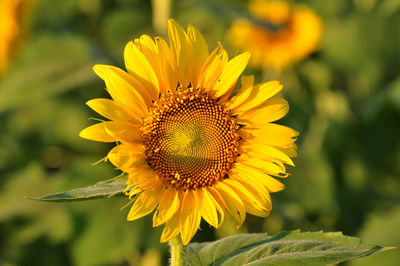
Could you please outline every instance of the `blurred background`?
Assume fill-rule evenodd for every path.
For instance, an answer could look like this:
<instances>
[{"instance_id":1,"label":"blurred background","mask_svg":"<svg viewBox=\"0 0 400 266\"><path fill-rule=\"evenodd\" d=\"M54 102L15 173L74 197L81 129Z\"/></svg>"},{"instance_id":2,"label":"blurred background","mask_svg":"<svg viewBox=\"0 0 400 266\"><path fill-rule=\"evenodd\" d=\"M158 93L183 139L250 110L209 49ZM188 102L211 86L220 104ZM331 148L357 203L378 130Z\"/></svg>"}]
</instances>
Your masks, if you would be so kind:
<instances>
[{"instance_id":1,"label":"blurred background","mask_svg":"<svg viewBox=\"0 0 400 266\"><path fill-rule=\"evenodd\" d=\"M107 163L96 164L112 146L85 140L78 137L78 132L93 122L87 118L99 117L84 104L88 99L107 96L102 80L96 77L92 70L94 64L110 64L123 67L123 50L126 42L143 34L166 36L166 19L173 16L184 28L190 23L203 32L211 51L220 40L232 57L239 49L229 42L228 30L237 18L249 18L247 1L218 1L108 0L0 0L0 113L0 265L69 265L86 266L119 265L166 265L168 261L168 245L158 243L162 228L151 228L151 216L132 222L126 222L127 209L120 210L127 202L126 198L57 204L32 201L25 198L86 186L120 174ZM267 232L271 235L283 230L323 231L338 231L386 246L400 246L400 0L307 0L291 2L293 6L303 4L312 9L322 22L322 36L313 50L283 68L253 65L246 70L246 74L255 74L257 82L274 78L282 81L285 87L283 95L290 103L290 113L279 122L302 132L298 141L299 155L295 160L296 167L287 169L292 175L283 180L287 189L272 195L274 208L267 220L248 215L245 225L236 231L234 220L228 219L222 228L215 232L205 223L192 241L207 241L242 232ZM398 249L356 260L344 265L399 265L400 253Z\"/></svg>"}]
</instances>

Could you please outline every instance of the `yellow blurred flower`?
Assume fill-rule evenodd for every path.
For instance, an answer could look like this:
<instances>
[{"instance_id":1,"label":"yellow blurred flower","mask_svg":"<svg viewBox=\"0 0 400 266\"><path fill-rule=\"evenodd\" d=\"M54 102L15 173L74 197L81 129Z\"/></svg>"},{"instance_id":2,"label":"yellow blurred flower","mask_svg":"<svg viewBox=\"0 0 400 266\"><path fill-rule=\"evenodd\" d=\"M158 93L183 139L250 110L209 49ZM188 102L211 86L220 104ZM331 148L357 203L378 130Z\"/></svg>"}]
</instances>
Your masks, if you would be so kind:
<instances>
[{"instance_id":1,"label":"yellow blurred flower","mask_svg":"<svg viewBox=\"0 0 400 266\"><path fill-rule=\"evenodd\" d=\"M251 0L249 3L249 12L256 18L271 24L277 26L276 30L269 29L261 26L252 24L249 20L241 19L236 20L228 32L228 40L234 46L242 50L250 51L252 55L251 65L261 67L269 67L281 69L305 57L316 50L322 34L322 23L319 17L310 9L303 5L297 5L291 4L285 1L275 0Z\"/></svg>"},{"instance_id":2,"label":"yellow blurred flower","mask_svg":"<svg viewBox=\"0 0 400 266\"><path fill-rule=\"evenodd\" d=\"M0 0L0 19L1 17L0 26L0 75L4 73L8 66L11 59L16 53L21 40L26 33L26 24L28 23L30 12L35 1L36 0Z\"/></svg>"},{"instance_id":3,"label":"yellow blurred flower","mask_svg":"<svg viewBox=\"0 0 400 266\"><path fill-rule=\"evenodd\" d=\"M282 98L270 98L283 89L277 80L254 85L254 76L241 76L242 87L235 97L231 98L232 91L250 59L250 53L243 53L229 60L226 52L221 45L210 53L202 35L192 25L185 31L173 20L169 20L169 46L162 38L143 35L126 46L124 56L127 72L116 67L105 65L95 65L94 70L105 82L107 90L113 99L92 99L87 104L94 110L110 120L93 125L81 131L80 136L95 141L119 143L107 155L108 160L129 176L126 194L135 201L128 215L128 220L134 220L150 214L154 209L153 226L166 224L160 240L164 243L180 233L184 245L188 244L199 228L201 218L216 228L221 225L227 212L235 218L240 226L245 220L246 212L263 217L268 215L272 207L270 193L282 190L285 186L273 177L287 177L284 164L294 165L290 157L296 156L295 140L299 133L290 128L272 123L288 113L288 103Z\"/></svg>"}]
</instances>

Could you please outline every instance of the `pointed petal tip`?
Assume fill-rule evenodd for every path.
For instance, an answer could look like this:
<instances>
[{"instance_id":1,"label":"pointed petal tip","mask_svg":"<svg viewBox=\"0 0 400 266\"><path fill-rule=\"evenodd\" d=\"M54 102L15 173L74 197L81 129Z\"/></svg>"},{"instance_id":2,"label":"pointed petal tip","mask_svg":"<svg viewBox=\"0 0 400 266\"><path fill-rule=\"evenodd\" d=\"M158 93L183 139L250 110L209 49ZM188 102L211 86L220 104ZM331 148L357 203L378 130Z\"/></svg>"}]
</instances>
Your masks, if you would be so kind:
<instances>
[{"instance_id":1,"label":"pointed petal tip","mask_svg":"<svg viewBox=\"0 0 400 266\"><path fill-rule=\"evenodd\" d=\"M103 79L104 73L104 65L100 64L97 64L92 67L92 68L96 75Z\"/></svg>"},{"instance_id":2,"label":"pointed petal tip","mask_svg":"<svg viewBox=\"0 0 400 266\"><path fill-rule=\"evenodd\" d=\"M84 129L80 131L78 135L79 135L79 137L86 139L85 136L85 132L84 134L85 129Z\"/></svg>"},{"instance_id":3,"label":"pointed petal tip","mask_svg":"<svg viewBox=\"0 0 400 266\"><path fill-rule=\"evenodd\" d=\"M82 138L94 141L105 142L113 142L116 140L115 139L107 134L104 130L104 122L102 123L98 123L87 127L80 131L79 136Z\"/></svg>"},{"instance_id":4,"label":"pointed petal tip","mask_svg":"<svg viewBox=\"0 0 400 266\"><path fill-rule=\"evenodd\" d=\"M249 61L252 55L250 52L245 52L241 54L246 58L247 58L247 61Z\"/></svg>"}]
</instances>

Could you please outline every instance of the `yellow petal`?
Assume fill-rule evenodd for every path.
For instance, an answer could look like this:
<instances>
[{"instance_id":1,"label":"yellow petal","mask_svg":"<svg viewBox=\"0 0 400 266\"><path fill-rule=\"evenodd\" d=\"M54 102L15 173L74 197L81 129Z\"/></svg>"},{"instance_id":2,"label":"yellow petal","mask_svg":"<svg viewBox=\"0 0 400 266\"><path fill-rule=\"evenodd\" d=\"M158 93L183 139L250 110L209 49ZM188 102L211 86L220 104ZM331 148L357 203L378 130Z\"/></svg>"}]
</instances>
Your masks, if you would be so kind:
<instances>
[{"instance_id":1,"label":"yellow petal","mask_svg":"<svg viewBox=\"0 0 400 266\"><path fill-rule=\"evenodd\" d=\"M151 99L155 100L158 99L159 91L159 82L155 73L151 65L145 56L132 41L127 44L125 48L124 55L125 65L130 75L132 75L136 79L141 82L148 91L150 95Z\"/></svg>"},{"instance_id":2,"label":"yellow petal","mask_svg":"<svg viewBox=\"0 0 400 266\"><path fill-rule=\"evenodd\" d=\"M236 167L230 170L229 176L230 178L238 182L244 186L261 202L266 206L271 206L271 200L268 187L267 188L267 183L263 183L262 184L263 180L256 177L251 176L248 172L239 171Z\"/></svg>"},{"instance_id":3,"label":"yellow petal","mask_svg":"<svg viewBox=\"0 0 400 266\"><path fill-rule=\"evenodd\" d=\"M143 190L150 191L154 191L162 188L162 183L156 173L151 169L151 170L145 172L137 175L136 178L138 181L139 187Z\"/></svg>"},{"instance_id":4,"label":"yellow petal","mask_svg":"<svg viewBox=\"0 0 400 266\"><path fill-rule=\"evenodd\" d=\"M263 144L254 144L250 141L245 143L241 146L241 147L247 155L251 158L251 157L265 160L276 159L285 163L292 166L295 166L293 162L290 158L290 157L280 150L272 146Z\"/></svg>"},{"instance_id":5,"label":"yellow petal","mask_svg":"<svg viewBox=\"0 0 400 266\"><path fill-rule=\"evenodd\" d=\"M159 51L160 66L161 66L159 75L162 76L162 82L159 83L164 85L160 87L160 92L165 93L168 91L174 91L177 87L178 82L177 65L173 54L171 50L165 40L159 37L156 37L155 40L157 47Z\"/></svg>"},{"instance_id":6,"label":"yellow petal","mask_svg":"<svg viewBox=\"0 0 400 266\"><path fill-rule=\"evenodd\" d=\"M167 43L163 39L159 37L155 37L154 39L147 35L142 35L140 38L135 40L135 44L142 52L146 57L151 65L156 75L160 85L159 88L160 92L164 94L169 90L170 91L176 89L177 85L177 73L175 60L173 56L172 52Z\"/></svg>"},{"instance_id":7,"label":"yellow petal","mask_svg":"<svg viewBox=\"0 0 400 266\"><path fill-rule=\"evenodd\" d=\"M136 39L134 40L134 44L142 53L146 58L149 63L152 67L155 72L157 72L156 69L159 68L159 51L154 41L150 36L146 35L142 35L141 34L140 39Z\"/></svg>"},{"instance_id":8,"label":"yellow petal","mask_svg":"<svg viewBox=\"0 0 400 266\"><path fill-rule=\"evenodd\" d=\"M107 73L111 72L116 76L117 80L122 80L126 85L126 86L114 88L106 88L115 101L116 100L137 112L135 105L131 106L132 102L128 99L122 98L127 96L132 95L136 98L141 99L147 106L152 103L152 99L148 90L140 81L136 79L131 75L119 68L113 66L107 65L102 65L98 64L93 67L94 72L105 81L107 86Z\"/></svg>"},{"instance_id":9,"label":"yellow petal","mask_svg":"<svg viewBox=\"0 0 400 266\"><path fill-rule=\"evenodd\" d=\"M200 77L200 73L202 68L204 64L207 59L209 53L207 44L202 35L197 29L190 25L189 24L187 31L188 40L191 48L190 55L191 58L189 66L189 74L191 83L193 88L198 88L198 82Z\"/></svg>"},{"instance_id":10,"label":"yellow petal","mask_svg":"<svg viewBox=\"0 0 400 266\"><path fill-rule=\"evenodd\" d=\"M265 186L268 190L270 192L276 192L280 191L284 189L284 184L272 177L262 171L255 168L249 167L240 163L235 163L235 167L231 170L232 174L232 178L251 181L253 183L258 184L261 186Z\"/></svg>"},{"instance_id":11,"label":"yellow petal","mask_svg":"<svg viewBox=\"0 0 400 266\"><path fill-rule=\"evenodd\" d=\"M247 141L251 141L252 143L257 144L256 143L269 145L278 147L281 146L286 146L291 144L295 142L299 133L296 131L288 127L272 123L266 123L261 125L257 128L253 128L246 126L240 129L238 132L241 137Z\"/></svg>"},{"instance_id":12,"label":"yellow petal","mask_svg":"<svg viewBox=\"0 0 400 266\"><path fill-rule=\"evenodd\" d=\"M199 196L201 203L200 213L204 220L216 228L218 228L219 224L217 211L215 199L211 195L206 188L202 188L197 192L199 192Z\"/></svg>"},{"instance_id":13,"label":"yellow petal","mask_svg":"<svg viewBox=\"0 0 400 266\"><path fill-rule=\"evenodd\" d=\"M141 138L140 133L138 127L132 124L127 123L123 122L112 121L108 121L104 123L105 132L109 135L120 141L130 143L136 144L137 143L141 143Z\"/></svg>"},{"instance_id":14,"label":"yellow petal","mask_svg":"<svg viewBox=\"0 0 400 266\"><path fill-rule=\"evenodd\" d=\"M88 127L82 130L79 134L80 137L83 138L96 141L105 142L115 142L116 138L108 134L105 130L105 124L110 122L102 122L104 123L99 123Z\"/></svg>"},{"instance_id":15,"label":"yellow petal","mask_svg":"<svg viewBox=\"0 0 400 266\"><path fill-rule=\"evenodd\" d=\"M144 147L139 144L135 145L127 144L121 144L113 148L108 154L106 158L114 165L119 169L125 172L129 169L137 166L146 163L146 157L144 153Z\"/></svg>"},{"instance_id":16,"label":"yellow petal","mask_svg":"<svg viewBox=\"0 0 400 266\"><path fill-rule=\"evenodd\" d=\"M172 218L168 220L163 230L160 240L161 243L169 241L171 239L177 235L180 231L180 223L179 225L180 219L180 210L178 210Z\"/></svg>"},{"instance_id":17,"label":"yellow petal","mask_svg":"<svg viewBox=\"0 0 400 266\"><path fill-rule=\"evenodd\" d=\"M160 195L160 190L155 190L157 191L143 191L137 198L135 202L131 208L129 213L126 220L130 221L138 219L152 212L157 205L159 201Z\"/></svg>"},{"instance_id":18,"label":"yellow petal","mask_svg":"<svg viewBox=\"0 0 400 266\"><path fill-rule=\"evenodd\" d=\"M228 61L221 74L213 90L215 90L215 97L217 98L221 97L226 94L230 94L238 79L246 67L251 56L251 53L246 52L239 55Z\"/></svg>"},{"instance_id":19,"label":"yellow petal","mask_svg":"<svg viewBox=\"0 0 400 266\"><path fill-rule=\"evenodd\" d=\"M181 26L172 19L168 19L168 31L170 46L173 52L175 60L177 64L178 76L179 83L185 88L189 85L188 69L190 62L189 63L188 38L186 33Z\"/></svg>"},{"instance_id":20,"label":"yellow petal","mask_svg":"<svg viewBox=\"0 0 400 266\"><path fill-rule=\"evenodd\" d=\"M263 124L281 119L283 117L288 113L289 109L289 105L287 101L281 98L273 98L268 100L260 107L251 111L247 112L243 114L239 114L238 121L240 124L257 126L259 124Z\"/></svg>"},{"instance_id":21,"label":"yellow petal","mask_svg":"<svg viewBox=\"0 0 400 266\"><path fill-rule=\"evenodd\" d=\"M217 227L219 227L223 224L225 217L225 212L226 206L224 201L220 193L216 190L211 187L206 187L207 191L210 195L212 200L213 200L218 213L219 213L219 217L220 221Z\"/></svg>"},{"instance_id":22,"label":"yellow petal","mask_svg":"<svg viewBox=\"0 0 400 266\"><path fill-rule=\"evenodd\" d=\"M266 173L275 176L282 177L286 177L289 175L285 173L284 169L282 169L280 165L273 163L275 162L260 159L252 157L248 157L247 155L241 155L237 160L238 163L242 163L248 166L256 168Z\"/></svg>"},{"instance_id":23,"label":"yellow petal","mask_svg":"<svg viewBox=\"0 0 400 266\"><path fill-rule=\"evenodd\" d=\"M215 185L215 189L219 192L223 199L225 206L228 211L238 223L238 228L242 225L244 221L246 216L246 212L244 204L241 198L228 186L222 181L220 182L219 182ZM211 190L214 196L213 190Z\"/></svg>"},{"instance_id":24,"label":"yellow petal","mask_svg":"<svg viewBox=\"0 0 400 266\"><path fill-rule=\"evenodd\" d=\"M201 88L207 92L211 91L214 87L215 84L220 76L223 69L227 62L228 58L227 53L221 45L215 49L209 56L203 66L200 77L199 84L200 88Z\"/></svg>"},{"instance_id":25,"label":"yellow petal","mask_svg":"<svg viewBox=\"0 0 400 266\"><path fill-rule=\"evenodd\" d=\"M140 193L144 191L138 186L129 186L131 187L127 187L124 192L127 195L129 195L129 200L132 200L134 196L135 196Z\"/></svg>"},{"instance_id":26,"label":"yellow petal","mask_svg":"<svg viewBox=\"0 0 400 266\"><path fill-rule=\"evenodd\" d=\"M134 88L131 82L133 78L128 74L120 69L114 67L103 65L95 65L93 69L94 69L97 74L103 78L107 86L107 90L113 99L121 103L128 108L133 112L143 116L147 115L147 106L146 101L148 102L152 100L144 94L142 94Z\"/></svg>"},{"instance_id":27,"label":"yellow petal","mask_svg":"<svg viewBox=\"0 0 400 266\"><path fill-rule=\"evenodd\" d=\"M267 217L271 209L271 205L267 206L266 201L259 198L259 196L251 192L248 188L244 186L240 183L231 179L225 179L223 182L239 195L243 202L246 210L248 213L261 217Z\"/></svg>"},{"instance_id":28,"label":"yellow petal","mask_svg":"<svg viewBox=\"0 0 400 266\"><path fill-rule=\"evenodd\" d=\"M251 93L244 103L235 110L235 113L243 113L250 110L255 108L262 104L267 100L282 90L283 86L277 81L269 81L269 82L258 84L253 88Z\"/></svg>"},{"instance_id":29,"label":"yellow petal","mask_svg":"<svg viewBox=\"0 0 400 266\"><path fill-rule=\"evenodd\" d=\"M187 190L184 194L182 203L180 220L180 224L182 241L183 245L187 245L193 237L197 231L200 225L201 218L199 210L199 201L196 194L193 190Z\"/></svg>"},{"instance_id":30,"label":"yellow petal","mask_svg":"<svg viewBox=\"0 0 400 266\"><path fill-rule=\"evenodd\" d=\"M135 40L135 44L142 52L146 57L151 65L156 75L160 85L159 89L161 93L165 93L168 91L172 91L176 89L177 85L177 69L174 57L171 50L168 45L163 39L159 37L155 37L154 40L148 35L142 35L140 38Z\"/></svg>"},{"instance_id":31,"label":"yellow petal","mask_svg":"<svg viewBox=\"0 0 400 266\"><path fill-rule=\"evenodd\" d=\"M140 122L140 117L137 115L131 112L120 104L119 104L115 101L108 99L99 98L97 99L93 99L85 103L88 105L88 106L101 115L111 120L122 121L136 124Z\"/></svg>"},{"instance_id":32,"label":"yellow petal","mask_svg":"<svg viewBox=\"0 0 400 266\"><path fill-rule=\"evenodd\" d=\"M169 188L165 190L160 199L160 202L158 208L153 217L153 227L159 226L167 221L172 218L172 217L178 210L180 206L179 200L178 193L173 187L169 187Z\"/></svg>"},{"instance_id":33,"label":"yellow petal","mask_svg":"<svg viewBox=\"0 0 400 266\"><path fill-rule=\"evenodd\" d=\"M234 110L237 107L243 104L249 96L251 93L253 89L254 80L254 76L242 76L241 80L242 84L242 88L238 91L237 95L232 98L229 102L229 108Z\"/></svg>"},{"instance_id":34,"label":"yellow petal","mask_svg":"<svg viewBox=\"0 0 400 266\"><path fill-rule=\"evenodd\" d=\"M145 174L150 178L154 173L152 169L147 163L146 164L140 165L139 165L128 172L128 179L127 184L130 185L137 185L139 184L139 180L138 175L143 174Z\"/></svg>"},{"instance_id":35,"label":"yellow petal","mask_svg":"<svg viewBox=\"0 0 400 266\"><path fill-rule=\"evenodd\" d=\"M291 144L285 146L281 146L275 147L278 149L282 151L290 157L295 158L293 157L297 157L297 145L295 143L291 143Z\"/></svg>"}]
</instances>

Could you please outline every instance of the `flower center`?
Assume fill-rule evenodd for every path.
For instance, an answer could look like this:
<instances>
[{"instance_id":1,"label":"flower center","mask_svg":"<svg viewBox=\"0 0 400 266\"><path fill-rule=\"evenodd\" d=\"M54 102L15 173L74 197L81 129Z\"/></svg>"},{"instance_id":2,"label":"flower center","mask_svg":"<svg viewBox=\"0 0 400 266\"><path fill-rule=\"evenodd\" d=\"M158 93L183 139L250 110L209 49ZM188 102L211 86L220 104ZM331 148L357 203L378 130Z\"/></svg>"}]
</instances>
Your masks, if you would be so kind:
<instances>
[{"instance_id":1,"label":"flower center","mask_svg":"<svg viewBox=\"0 0 400 266\"><path fill-rule=\"evenodd\" d=\"M200 94L189 87L189 89L163 95L150 110L150 116L145 119L142 135L146 148L148 163L164 182L166 186L174 186L178 189L194 189L211 185L224 178L238 153L239 137L235 120L215 99L211 99L207 94Z\"/></svg>"}]
</instances>

